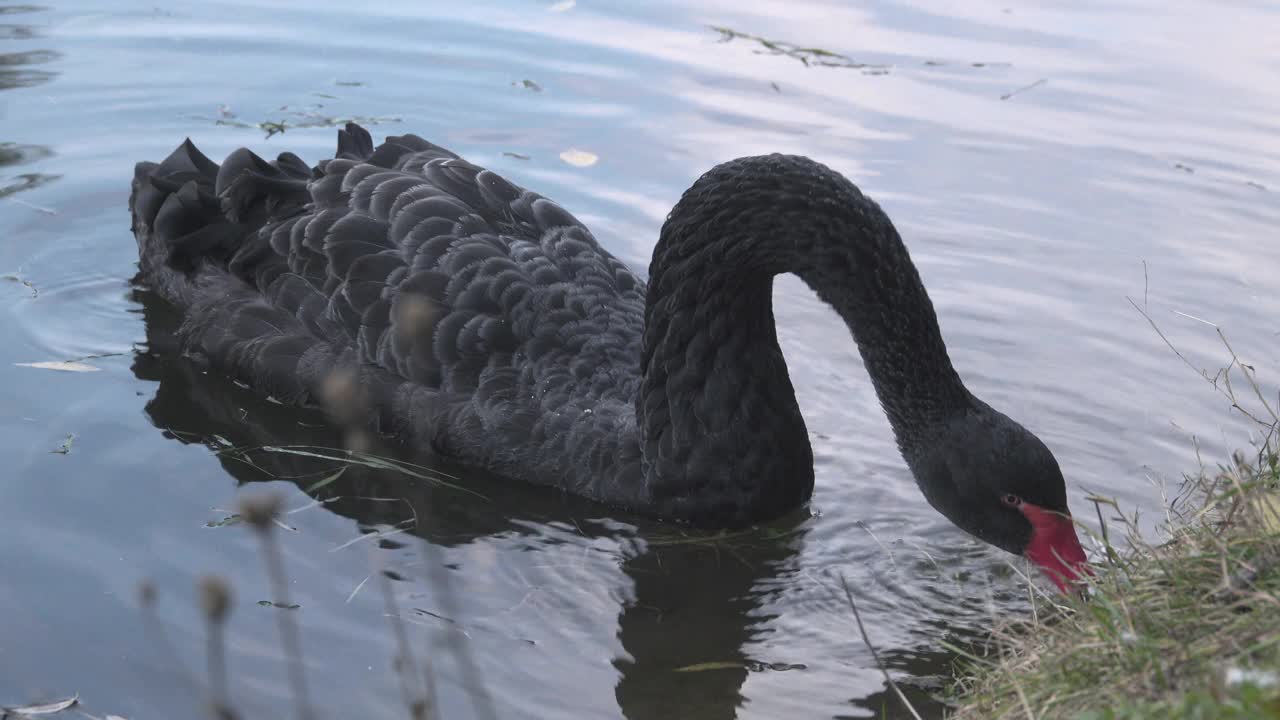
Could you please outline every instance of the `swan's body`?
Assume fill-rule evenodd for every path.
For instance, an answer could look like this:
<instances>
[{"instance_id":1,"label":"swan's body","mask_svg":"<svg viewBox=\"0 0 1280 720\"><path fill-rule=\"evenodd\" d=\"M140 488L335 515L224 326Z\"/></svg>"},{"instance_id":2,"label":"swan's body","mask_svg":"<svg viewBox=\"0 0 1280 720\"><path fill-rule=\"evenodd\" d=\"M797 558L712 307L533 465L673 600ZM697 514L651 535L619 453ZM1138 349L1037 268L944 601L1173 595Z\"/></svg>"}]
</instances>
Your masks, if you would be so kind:
<instances>
[{"instance_id":1,"label":"swan's body","mask_svg":"<svg viewBox=\"0 0 1280 720\"><path fill-rule=\"evenodd\" d=\"M290 153L269 164L241 149L217 167L186 142L161 164L139 163L131 203L143 278L187 316L181 335L186 351L283 402L319 402L339 377L359 391L332 410L465 462L639 512L703 525L730 526L773 518L807 501L813 486L812 453L775 333L771 294L773 276L794 271L841 314L853 333L904 455L930 502L963 528L1010 551L1031 554L1040 531L1024 507L1066 513L1065 489L1055 461L1039 439L968 393L949 361L928 296L893 225L879 207L839 174L806 158L779 155L731 160L702 176L671 212L655 250L648 285L600 246L585 227L560 207L413 135L391 138L375 149L367 132L351 124L340 135L338 157L311 169ZM1069 561L1084 558L1072 531ZM999 505L1010 492L1019 498L1015 508Z\"/></svg>"}]
</instances>

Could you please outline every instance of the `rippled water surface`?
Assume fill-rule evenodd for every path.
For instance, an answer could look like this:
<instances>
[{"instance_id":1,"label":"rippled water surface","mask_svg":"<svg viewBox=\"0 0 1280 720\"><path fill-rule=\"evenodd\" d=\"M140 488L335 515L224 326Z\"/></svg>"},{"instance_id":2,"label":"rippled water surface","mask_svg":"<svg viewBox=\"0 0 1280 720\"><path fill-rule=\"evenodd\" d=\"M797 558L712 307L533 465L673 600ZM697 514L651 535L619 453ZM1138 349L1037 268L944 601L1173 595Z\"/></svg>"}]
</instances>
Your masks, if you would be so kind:
<instances>
[{"instance_id":1,"label":"rippled water surface","mask_svg":"<svg viewBox=\"0 0 1280 720\"><path fill-rule=\"evenodd\" d=\"M79 694L90 711L135 719L196 717L199 700L188 673L204 677L204 632L193 587L204 572L228 576L236 593L227 635L233 697L246 718L286 717L291 701L274 625L281 612L299 622L311 697L323 717L403 718L384 592L374 568L384 567L419 666L430 659L444 718L816 718L900 715L836 587L842 573L858 597L872 640L923 712L941 712L929 695L951 661L942 644L972 638L995 614L1020 610L1025 592L1001 555L980 546L928 509L898 456L855 349L838 320L796 280L776 288L779 330L816 453L818 487L810 508L762 529L714 542L454 467L460 490L357 467L309 494L334 463L264 451L240 462L226 447L341 443L311 415L281 407L194 368L168 351L172 312L130 285L136 258L126 201L134 161L161 158L188 135L215 159L244 144L266 155L290 149L312 162L334 151L336 119L364 117L377 137L413 131L558 200L590 225L607 248L643 269L665 212L699 173L730 157L774 151L804 153L839 169L882 203L903 233L933 298L955 363L973 390L1038 432L1059 456L1077 515L1091 522L1090 490L1158 516L1161 483L1195 467L1197 444L1208 463L1249 439L1219 398L1167 349L1126 298L1145 304L1193 365L1216 368L1227 358L1207 320L1223 324L1240 354L1265 374L1280 367L1280 43L1280 12L1272 3L777 1L650 2L215 0L200 3L67 0L41 7L0 3L0 492L0 705ZM222 523L242 492L270 487L285 494L290 530L279 532L294 610L273 609L258 542L244 526ZM138 609L137 586L150 577L160 594L154 625ZM19 364L71 359L97 371L63 372ZM835 55L773 52L758 37ZM567 149L596 155L584 168L560 160Z\"/></svg>"}]
</instances>

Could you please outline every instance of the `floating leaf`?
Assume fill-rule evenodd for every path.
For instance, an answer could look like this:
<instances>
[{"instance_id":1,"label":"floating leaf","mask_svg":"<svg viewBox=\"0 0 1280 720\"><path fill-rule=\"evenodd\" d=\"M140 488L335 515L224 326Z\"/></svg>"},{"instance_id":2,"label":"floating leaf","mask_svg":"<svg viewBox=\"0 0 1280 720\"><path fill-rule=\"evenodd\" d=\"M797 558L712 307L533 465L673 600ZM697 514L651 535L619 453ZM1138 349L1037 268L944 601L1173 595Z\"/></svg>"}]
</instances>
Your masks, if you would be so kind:
<instances>
[{"instance_id":1,"label":"floating leaf","mask_svg":"<svg viewBox=\"0 0 1280 720\"><path fill-rule=\"evenodd\" d=\"M548 10L552 12L564 12L574 8L576 5L576 0L561 0L548 7Z\"/></svg>"},{"instance_id":2,"label":"floating leaf","mask_svg":"<svg viewBox=\"0 0 1280 720\"><path fill-rule=\"evenodd\" d=\"M529 160L531 156L527 155L509 151L505 151L501 154L504 156L509 157L520 160Z\"/></svg>"},{"instance_id":3,"label":"floating leaf","mask_svg":"<svg viewBox=\"0 0 1280 720\"><path fill-rule=\"evenodd\" d=\"M260 600L256 604L263 607L273 607L283 609L292 610L300 608L300 605L296 604L288 604L270 601L268 600Z\"/></svg>"},{"instance_id":4,"label":"floating leaf","mask_svg":"<svg viewBox=\"0 0 1280 720\"><path fill-rule=\"evenodd\" d=\"M30 716L51 714L61 712L75 706L78 702L78 696L59 701L43 704L14 707L0 708L0 717L7 717L11 715L20 716Z\"/></svg>"},{"instance_id":5,"label":"floating leaf","mask_svg":"<svg viewBox=\"0 0 1280 720\"><path fill-rule=\"evenodd\" d=\"M715 670L732 669L741 669L745 666L740 662L730 661L713 661L683 666L675 669L675 672L699 672Z\"/></svg>"},{"instance_id":6,"label":"floating leaf","mask_svg":"<svg viewBox=\"0 0 1280 720\"><path fill-rule=\"evenodd\" d=\"M98 372L100 368L84 363L75 361L40 361L42 362L24 363L14 363L18 366L59 371L84 373L93 372Z\"/></svg>"},{"instance_id":7,"label":"floating leaf","mask_svg":"<svg viewBox=\"0 0 1280 720\"><path fill-rule=\"evenodd\" d=\"M537 92L541 92L543 88L540 84L532 80L526 79L522 79L518 85L524 88ZM517 85L517 83L513 83L513 85Z\"/></svg>"},{"instance_id":8,"label":"floating leaf","mask_svg":"<svg viewBox=\"0 0 1280 720\"><path fill-rule=\"evenodd\" d=\"M560 153L560 159L569 164L578 167L588 167L597 163L599 158L596 154L587 151L575 149L569 149Z\"/></svg>"}]
</instances>

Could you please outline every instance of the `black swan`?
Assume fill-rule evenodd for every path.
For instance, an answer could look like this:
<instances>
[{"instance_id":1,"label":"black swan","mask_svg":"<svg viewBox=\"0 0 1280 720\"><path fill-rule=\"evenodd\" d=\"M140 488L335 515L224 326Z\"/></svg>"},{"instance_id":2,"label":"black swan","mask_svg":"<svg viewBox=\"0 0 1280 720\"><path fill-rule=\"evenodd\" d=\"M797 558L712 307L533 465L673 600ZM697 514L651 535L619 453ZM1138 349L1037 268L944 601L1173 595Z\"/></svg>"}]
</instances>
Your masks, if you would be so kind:
<instances>
[{"instance_id":1,"label":"black swan","mask_svg":"<svg viewBox=\"0 0 1280 720\"><path fill-rule=\"evenodd\" d=\"M713 528L770 520L807 502L813 487L812 451L776 335L771 290L775 274L794 272L841 315L854 337L900 450L928 502L956 525L990 544L1033 560L1064 591L1087 570L1056 459L1039 438L968 392L950 362L930 300L896 230L885 213L846 178L809 158L776 154L725 161L699 178L669 213L655 248L647 284L598 244L588 229L560 206L415 135L391 136L376 148L367 130L351 123L339 131L337 156L312 168L290 152L269 163L242 147L217 166L187 140L162 162L137 164L130 203L143 281L185 315L179 338L185 353L281 402L323 405L331 413L461 461L636 512ZM352 392L326 404L336 377Z\"/></svg>"}]
</instances>

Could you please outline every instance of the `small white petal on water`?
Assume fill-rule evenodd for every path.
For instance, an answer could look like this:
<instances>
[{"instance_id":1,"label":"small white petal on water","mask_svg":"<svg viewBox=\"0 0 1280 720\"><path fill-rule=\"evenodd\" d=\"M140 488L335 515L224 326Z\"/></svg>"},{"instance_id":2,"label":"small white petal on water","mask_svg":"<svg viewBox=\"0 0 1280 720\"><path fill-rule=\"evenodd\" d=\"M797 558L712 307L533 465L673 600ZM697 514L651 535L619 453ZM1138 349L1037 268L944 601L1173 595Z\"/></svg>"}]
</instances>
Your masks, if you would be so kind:
<instances>
[{"instance_id":1,"label":"small white petal on water","mask_svg":"<svg viewBox=\"0 0 1280 720\"><path fill-rule=\"evenodd\" d=\"M563 161L571 165L578 167L588 167L597 163L599 158L596 154L587 151L575 149L569 149L560 153L559 157Z\"/></svg>"}]
</instances>

